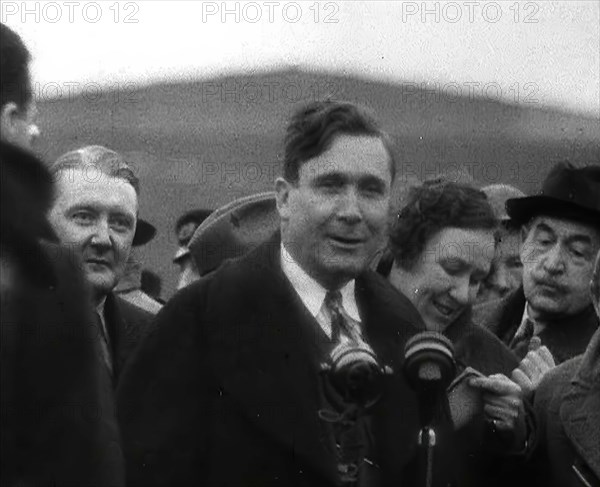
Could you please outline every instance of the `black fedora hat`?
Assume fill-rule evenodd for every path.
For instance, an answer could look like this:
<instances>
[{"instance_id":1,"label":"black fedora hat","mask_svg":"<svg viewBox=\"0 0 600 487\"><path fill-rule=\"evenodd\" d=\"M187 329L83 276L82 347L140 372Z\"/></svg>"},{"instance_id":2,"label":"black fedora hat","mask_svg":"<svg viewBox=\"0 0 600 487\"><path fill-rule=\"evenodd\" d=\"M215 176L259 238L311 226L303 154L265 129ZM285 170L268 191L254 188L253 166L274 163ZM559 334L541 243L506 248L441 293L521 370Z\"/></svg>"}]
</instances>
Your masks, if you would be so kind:
<instances>
[{"instance_id":1,"label":"black fedora hat","mask_svg":"<svg viewBox=\"0 0 600 487\"><path fill-rule=\"evenodd\" d=\"M151 241L154 237L157 231L153 225L146 221L140 218L138 218L135 232L132 244L134 246L141 246L146 244Z\"/></svg>"},{"instance_id":2,"label":"black fedora hat","mask_svg":"<svg viewBox=\"0 0 600 487\"><path fill-rule=\"evenodd\" d=\"M556 216L581 221L590 222L600 227L600 164L596 165L578 168L567 162L561 162L552 168L545 180L539 194L526 197L507 200L506 207L508 215L517 222L523 224L529 221L533 217L540 215Z\"/></svg>"}]
</instances>

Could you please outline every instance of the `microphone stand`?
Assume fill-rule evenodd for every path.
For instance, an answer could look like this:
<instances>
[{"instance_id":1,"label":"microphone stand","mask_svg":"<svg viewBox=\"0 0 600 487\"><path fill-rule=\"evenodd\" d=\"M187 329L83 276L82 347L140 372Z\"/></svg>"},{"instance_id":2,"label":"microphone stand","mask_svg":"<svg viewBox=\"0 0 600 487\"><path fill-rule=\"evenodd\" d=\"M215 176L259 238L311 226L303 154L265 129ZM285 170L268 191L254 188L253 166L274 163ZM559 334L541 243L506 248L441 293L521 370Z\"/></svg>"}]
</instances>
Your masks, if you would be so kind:
<instances>
[{"instance_id":1,"label":"microphone stand","mask_svg":"<svg viewBox=\"0 0 600 487\"><path fill-rule=\"evenodd\" d=\"M405 349L404 371L409 383L416 393L419 406L419 414L421 427L417 435L418 455L418 478L417 485L422 485L426 487L435 487L434 469L435 453L441 438L436 428L442 428L449 419L447 408L446 388L455 374L455 363L453 357L453 347L451 342L441 334L433 332L423 332L416 335L407 342Z\"/></svg>"}]
</instances>

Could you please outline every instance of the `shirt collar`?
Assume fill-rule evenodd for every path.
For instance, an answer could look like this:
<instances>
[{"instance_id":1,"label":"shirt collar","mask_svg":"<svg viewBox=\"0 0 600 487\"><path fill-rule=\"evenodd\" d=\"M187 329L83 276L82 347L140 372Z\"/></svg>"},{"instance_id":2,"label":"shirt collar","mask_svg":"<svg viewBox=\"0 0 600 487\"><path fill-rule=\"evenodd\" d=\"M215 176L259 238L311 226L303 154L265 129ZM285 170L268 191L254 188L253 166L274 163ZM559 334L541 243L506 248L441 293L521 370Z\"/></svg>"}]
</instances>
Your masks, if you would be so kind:
<instances>
[{"instance_id":1,"label":"shirt collar","mask_svg":"<svg viewBox=\"0 0 600 487\"><path fill-rule=\"evenodd\" d=\"M322 307L327 291L324 287L309 275L306 272L295 260L289 253L282 242L281 247L281 260L282 270L311 314L316 317ZM361 321L355 296L355 280L351 279L340 291L342 298L342 307L349 317L358 322L362 322Z\"/></svg>"}]
</instances>

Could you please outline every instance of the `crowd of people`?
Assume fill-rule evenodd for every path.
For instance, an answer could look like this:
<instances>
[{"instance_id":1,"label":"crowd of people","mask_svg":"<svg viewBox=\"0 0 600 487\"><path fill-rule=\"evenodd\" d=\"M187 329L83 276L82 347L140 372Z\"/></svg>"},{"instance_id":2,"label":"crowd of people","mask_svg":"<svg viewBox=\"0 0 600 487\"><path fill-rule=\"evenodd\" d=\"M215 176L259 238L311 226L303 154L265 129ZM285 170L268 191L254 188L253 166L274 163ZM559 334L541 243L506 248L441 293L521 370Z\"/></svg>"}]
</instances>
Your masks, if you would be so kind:
<instances>
[{"instance_id":1,"label":"crowd of people","mask_svg":"<svg viewBox=\"0 0 600 487\"><path fill-rule=\"evenodd\" d=\"M98 145L80 146L52 161L40 161L31 150L38 135L28 50L17 34L1 23L0 149L2 214L1 255L1 484L8 486L362 486L600 486L600 160L578 168L566 162L551 166L538 193L529 195L503 183L485 187L439 178L415 184L390 222L398 154L373 114L350 102L318 101L297 108L286 129L282 172L272 191L236 200L214 211L191 209L176 222L177 249L173 261L181 270L176 294L166 302L143 291L140 259L131 249L151 241L157 230L139 215L140 180L120 152ZM430 357L415 379L407 370L404 352L418 338L435 341L427 357L443 353L452 375L437 396L430 385L443 378ZM436 435L426 446L422 436L430 428Z\"/></svg>"}]
</instances>

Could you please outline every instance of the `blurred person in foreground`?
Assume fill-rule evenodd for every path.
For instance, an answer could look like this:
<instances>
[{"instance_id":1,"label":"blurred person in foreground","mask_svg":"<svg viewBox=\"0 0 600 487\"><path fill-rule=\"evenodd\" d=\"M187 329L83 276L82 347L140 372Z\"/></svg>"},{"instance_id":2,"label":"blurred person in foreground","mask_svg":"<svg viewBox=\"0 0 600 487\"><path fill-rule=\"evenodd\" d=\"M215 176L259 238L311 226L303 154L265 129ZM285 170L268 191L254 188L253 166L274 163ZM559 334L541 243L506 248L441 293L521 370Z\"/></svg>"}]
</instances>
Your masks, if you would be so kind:
<instances>
[{"instance_id":1,"label":"blurred person in foreground","mask_svg":"<svg viewBox=\"0 0 600 487\"><path fill-rule=\"evenodd\" d=\"M120 154L101 146L88 146L63 154L50 167L56 182L56 192L49 216L49 220L60 241L82 259L84 275L91 288L96 321L101 332L100 336L105 366L116 385L120 374L130 354L148 331L153 315L117 296L113 291L124 273L136 230L138 211L139 182L132 170Z\"/></svg>"},{"instance_id":2,"label":"blurred person in foreground","mask_svg":"<svg viewBox=\"0 0 600 487\"><path fill-rule=\"evenodd\" d=\"M521 226L510 219L504 205L509 198L517 198L525 196L523 192L512 186L501 184L493 184L482 188L491 204L495 214L500 223L498 241L491 271L481 284L477 300L477 304L501 298L520 287L522 283L523 266L520 259L521 235Z\"/></svg>"},{"instance_id":3,"label":"blurred person in foreground","mask_svg":"<svg viewBox=\"0 0 600 487\"><path fill-rule=\"evenodd\" d=\"M175 227L175 233L179 246L172 261L179 267L179 276L176 289L178 290L186 286L199 279L200 275L188 245L197 228L203 223L212 212L211 210L199 209L195 209L186 212L178 218Z\"/></svg>"},{"instance_id":4,"label":"blurred person in foreground","mask_svg":"<svg viewBox=\"0 0 600 487\"><path fill-rule=\"evenodd\" d=\"M143 344L125 372L118 391L118 409L125 444L129 486L203 485L208 486L284 485L289 486L332 486L357 475L365 485L402 485L404 467L415 455L419 410L402 372L401 359L404 342L424 326L410 302L395 298L396 292L384 279L367 269L368 263L384 241L390 190L396 168L385 136L371 117L350 103L316 102L295 112L287 129L284 174L275 184L281 231L240 259L229 262L176 294L157 315L157 327ZM343 344L366 347L394 372L370 416L361 418L357 455L349 465L336 445L336 419L322 386L322 362L329 360L332 351Z\"/></svg>"},{"instance_id":5,"label":"blurred person in foreground","mask_svg":"<svg viewBox=\"0 0 600 487\"><path fill-rule=\"evenodd\" d=\"M529 352L532 337L548 348L555 362L560 363L583 352L600 323L594 311L588 289L595 257L600 247L600 165L578 168L568 163L559 163L552 168L545 180L539 195L506 200L508 216L523 226L521 256L523 267L523 286L501 300L484 304L475 309L476 321L488 328L502 340L521 358ZM535 367L545 367L541 361Z\"/></svg>"},{"instance_id":6,"label":"blurred person in foreground","mask_svg":"<svg viewBox=\"0 0 600 487\"><path fill-rule=\"evenodd\" d=\"M35 123L35 108L29 71L30 54L18 35L0 23L0 88L1 248L1 324L0 358L1 412L0 485L12 486L124 485L124 468L109 379L102 365L98 340L79 260L56 242L45 215L53 196L52 178L44 164L29 153L39 132Z\"/></svg>"},{"instance_id":7,"label":"blurred person in foreground","mask_svg":"<svg viewBox=\"0 0 600 487\"><path fill-rule=\"evenodd\" d=\"M138 218L135 232L132 244L132 249L127 260L124 272L113 292L119 296L119 297L144 310L154 315L162 308L162 304L144 290L142 284L142 266L136 253L136 248L147 244L153 239L156 233L156 228L147 221Z\"/></svg>"},{"instance_id":8,"label":"blurred person in foreground","mask_svg":"<svg viewBox=\"0 0 600 487\"><path fill-rule=\"evenodd\" d=\"M539 385L534 404L539 424L539 436L538 447L528 472L531 479L530 485L538 485L546 487L563 487L596 486L600 485L600 330L596 330L584 354L565 362L547 374ZM600 252L596 259L595 268L590 285L592 300L596 314L600 319Z\"/></svg>"},{"instance_id":9,"label":"blurred person in foreground","mask_svg":"<svg viewBox=\"0 0 600 487\"><path fill-rule=\"evenodd\" d=\"M400 297L409 299L420 313L428 330L443 333L454 345L459 375L469 366L484 375L469 380L467 396L479 398L480 406L473 400L455 407L451 398L450 407L470 417L463 421L455 421L456 435L450 440L454 450L448 453L448 460L452 459L457 472L456 485L489 485L502 471L502 459L506 460L507 472L520 455L523 459L528 453L528 441L533 431L526 414L520 387L509 378L519 364L518 360L496 336L471 321L471 310L480 286L490 271L496 243L497 220L485 194L470 185L435 178L411 189L406 204L400 211L390 231L390 255L383 259L379 266L380 271L400 293Z\"/></svg>"}]
</instances>

